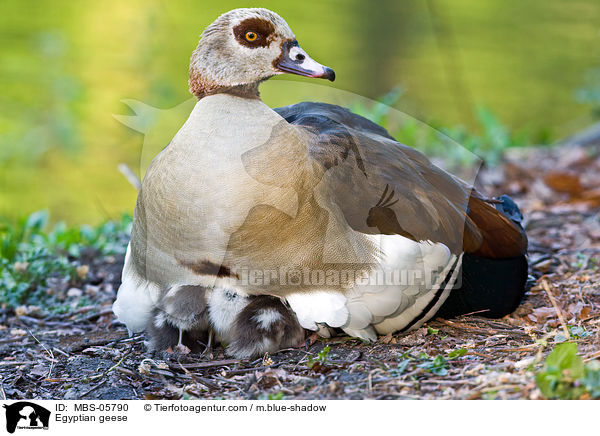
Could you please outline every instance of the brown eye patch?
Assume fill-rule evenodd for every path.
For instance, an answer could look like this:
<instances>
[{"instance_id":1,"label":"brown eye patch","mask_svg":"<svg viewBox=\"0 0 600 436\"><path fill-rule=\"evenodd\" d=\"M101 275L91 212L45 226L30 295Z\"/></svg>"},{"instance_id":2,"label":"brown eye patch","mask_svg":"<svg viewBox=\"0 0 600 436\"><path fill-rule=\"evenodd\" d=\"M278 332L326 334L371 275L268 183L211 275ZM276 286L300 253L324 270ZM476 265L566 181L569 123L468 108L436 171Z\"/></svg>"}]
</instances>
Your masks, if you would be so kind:
<instances>
[{"instance_id":1,"label":"brown eye patch","mask_svg":"<svg viewBox=\"0 0 600 436\"><path fill-rule=\"evenodd\" d=\"M257 17L245 19L233 28L233 32L236 39L240 44L251 48L264 47L268 46L275 29L273 24L269 21Z\"/></svg>"}]
</instances>

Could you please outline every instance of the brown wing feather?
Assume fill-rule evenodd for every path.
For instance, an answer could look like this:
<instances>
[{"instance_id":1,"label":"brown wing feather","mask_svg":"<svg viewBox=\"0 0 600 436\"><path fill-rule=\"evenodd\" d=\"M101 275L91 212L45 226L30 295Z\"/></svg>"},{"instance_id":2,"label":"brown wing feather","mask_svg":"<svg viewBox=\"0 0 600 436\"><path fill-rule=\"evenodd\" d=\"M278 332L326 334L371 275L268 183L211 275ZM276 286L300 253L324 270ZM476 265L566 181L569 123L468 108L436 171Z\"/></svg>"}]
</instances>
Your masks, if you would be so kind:
<instances>
[{"instance_id":1,"label":"brown wing feather","mask_svg":"<svg viewBox=\"0 0 600 436\"><path fill-rule=\"evenodd\" d=\"M476 194L468 184L435 166L421 153L394 140L385 129L341 107L322 103L305 103L274 109L291 124L302 127L313 137L309 142L309 155L321 169L324 181L321 192L340 209L352 229L368 234L399 234L417 241L427 240L444 243L455 253L465 251L488 257L512 257L526 251L526 238L517 226Z\"/></svg>"}]
</instances>

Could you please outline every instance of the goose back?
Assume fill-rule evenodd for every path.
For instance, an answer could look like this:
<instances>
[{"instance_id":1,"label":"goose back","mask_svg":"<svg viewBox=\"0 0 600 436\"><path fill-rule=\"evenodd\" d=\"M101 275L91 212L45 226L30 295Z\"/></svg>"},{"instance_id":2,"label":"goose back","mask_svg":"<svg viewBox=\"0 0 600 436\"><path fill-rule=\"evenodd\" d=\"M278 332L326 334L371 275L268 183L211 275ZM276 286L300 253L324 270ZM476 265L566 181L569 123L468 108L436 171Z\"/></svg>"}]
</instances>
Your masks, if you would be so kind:
<instances>
[{"instance_id":1,"label":"goose back","mask_svg":"<svg viewBox=\"0 0 600 436\"><path fill-rule=\"evenodd\" d=\"M286 121L309 131L315 138L309 142L309 156L323 171L323 181L317 189L326 197L339 206L350 227L359 232L369 234L398 234L416 241L428 241L444 243L454 253L468 252L487 257L500 258L520 255L526 251L527 240L521 228L494 208L491 203L469 185L434 165L420 152L396 141L384 128L340 106L322 103L304 102L275 109Z\"/></svg>"}]
</instances>

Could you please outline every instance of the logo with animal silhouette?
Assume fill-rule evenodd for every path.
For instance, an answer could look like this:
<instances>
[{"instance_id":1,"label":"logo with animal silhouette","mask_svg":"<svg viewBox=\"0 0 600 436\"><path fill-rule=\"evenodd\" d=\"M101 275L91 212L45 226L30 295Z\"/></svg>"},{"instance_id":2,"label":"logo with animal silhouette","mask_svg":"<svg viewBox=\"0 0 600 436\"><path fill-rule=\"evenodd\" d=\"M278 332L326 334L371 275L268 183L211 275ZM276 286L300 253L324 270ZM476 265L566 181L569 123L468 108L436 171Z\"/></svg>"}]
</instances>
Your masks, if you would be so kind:
<instances>
[{"instance_id":1,"label":"logo with animal silhouette","mask_svg":"<svg viewBox=\"0 0 600 436\"><path fill-rule=\"evenodd\" d=\"M4 405L6 418L6 428L9 433L14 433L16 429L48 429L51 412L45 408L32 402L21 401L8 405Z\"/></svg>"}]
</instances>

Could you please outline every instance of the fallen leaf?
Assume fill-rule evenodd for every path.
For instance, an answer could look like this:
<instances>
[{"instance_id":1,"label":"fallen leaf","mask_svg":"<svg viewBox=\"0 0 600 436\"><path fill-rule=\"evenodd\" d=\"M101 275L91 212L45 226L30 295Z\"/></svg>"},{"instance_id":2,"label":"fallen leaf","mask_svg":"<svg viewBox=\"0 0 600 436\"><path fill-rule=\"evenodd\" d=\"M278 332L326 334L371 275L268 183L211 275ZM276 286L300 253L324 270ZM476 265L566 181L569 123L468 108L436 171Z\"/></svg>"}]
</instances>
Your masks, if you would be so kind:
<instances>
[{"instance_id":1,"label":"fallen leaf","mask_svg":"<svg viewBox=\"0 0 600 436\"><path fill-rule=\"evenodd\" d=\"M380 341L384 343L384 344L388 344L392 343L393 337L392 332L391 332L380 338Z\"/></svg>"},{"instance_id":2,"label":"fallen leaf","mask_svg":"<svg viewBox=\"0 0 600 436\"><path fill-rule=\"evenodd\" d=\"M539 322L544 320L548 318L549 317L554 316L556 315L556 311L551 307L538 307L540 308L535 308L533 309L531 314L528 315L529 319L530 319L535 322Z\"/></svg>"},{"instance_id":3,"label":"fallen leaf","mask_svg":"<svg viewBox=\"0 0 600 436\"><path fill-rule=\"evenodd\" d=\"M76 270L77 274L80 279L85 279L90 269L88 265L81 265L76 268Z\"/></svg>"},{"instance_id":4,"label":"fallen leaf","mask_svg":"<svg viewBox=\"0 0 600 436\"><path fill-rule=\"evenodd\" d=\"M38 364L33 367L29 372L31 374L37 376L46 376L48 373L48 368L46 365L42 364Z\"/></svg>"},{"instance_id":5,"label":"fallen leaf","mask_svg":"<svg viewBox=\"0 0 600 436\"><path fill-rule=\"evenodd\" d=\"M175 352L180 353L178 354L183 354L185 355L190 353L191 351L188 347L182 344L178 344L175 348Z\"/></svg>"},{"instance_id":6,"label":"fallen leaf","mask_svg":"<svg viewBox=\"0 0 600 436\"><path fill-rule=\"evenodd\" d=\"M579 178L579 175L562 170L555 170L547 173L544 177L545 184L556 192L565 193L577 198L584 190Z\"/></svg>"}]
</instances>

